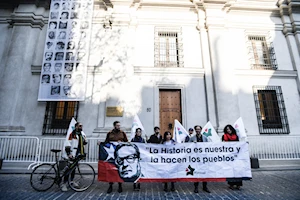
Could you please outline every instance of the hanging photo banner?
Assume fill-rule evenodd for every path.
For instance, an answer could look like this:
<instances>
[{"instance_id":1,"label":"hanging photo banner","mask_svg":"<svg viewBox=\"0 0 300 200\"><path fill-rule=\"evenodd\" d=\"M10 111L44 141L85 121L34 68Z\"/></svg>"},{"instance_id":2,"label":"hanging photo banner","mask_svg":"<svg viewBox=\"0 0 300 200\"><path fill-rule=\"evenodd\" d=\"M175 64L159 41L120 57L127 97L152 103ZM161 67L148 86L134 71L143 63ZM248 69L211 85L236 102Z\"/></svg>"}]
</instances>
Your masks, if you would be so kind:
<instances>
[{"instance_id":1,"label":"hanging photo banner","mask_svg":"<svg viewBox=\"0 0 300 200\"><path fill-rule=\"evenodd\" d=\"M252 178L248 145L246 142L208 142L204 143L178 143L175 145L149 144L139 143L101 143L99 149L98 174L98 180L106 182L157 182L176 181L187 182L210 181L225 181L234 178L239 178L245 180L249 180Z\"/></svg>"},{"instance_id":2,"label":"hanging photo banner","mask_svg":"<svg viewBox=\"0 0 300 200\"><path fill-rule=\"evenodd\" d=\"M39 92L38 101L82 101L85 97L86 79L89 48L92 22L93 0L71 0L67 1L63 0L52 0L49 15L49 19L44 51L43 62L41 72Z\"/></svg>"}]
</instances>

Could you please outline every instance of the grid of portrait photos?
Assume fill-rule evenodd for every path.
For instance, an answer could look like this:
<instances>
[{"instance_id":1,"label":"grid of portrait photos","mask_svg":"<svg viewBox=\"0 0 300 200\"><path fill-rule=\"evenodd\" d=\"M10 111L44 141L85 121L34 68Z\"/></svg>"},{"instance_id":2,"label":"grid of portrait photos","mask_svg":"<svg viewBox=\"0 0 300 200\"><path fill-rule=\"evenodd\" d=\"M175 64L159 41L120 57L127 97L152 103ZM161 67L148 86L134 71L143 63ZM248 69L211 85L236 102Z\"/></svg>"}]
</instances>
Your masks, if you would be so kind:
<instances>
[{"instance_id":1,"label":"grid of portrait photos","mask_svg":"<svg viewBox=\"0 0 300 200\"><path fill-rule=\"evenodd\" d=\"M39 96L38 101L64 100L76 100L80 101L84 100L85 92L88 55L89 48L93 6L93 0L52 0L49 15L49 19L44 52L43 63L41 72Z\"/></svg>"}]
</instances>

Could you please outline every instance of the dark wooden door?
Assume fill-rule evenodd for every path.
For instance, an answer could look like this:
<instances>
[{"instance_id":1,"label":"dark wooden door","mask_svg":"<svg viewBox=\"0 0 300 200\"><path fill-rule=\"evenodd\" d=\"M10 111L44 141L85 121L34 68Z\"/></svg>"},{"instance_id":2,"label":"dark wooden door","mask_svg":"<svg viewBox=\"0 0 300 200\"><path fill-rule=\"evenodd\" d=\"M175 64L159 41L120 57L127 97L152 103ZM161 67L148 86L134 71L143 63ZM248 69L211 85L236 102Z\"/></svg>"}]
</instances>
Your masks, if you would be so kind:
<instances>
[{"instance_id":1,"label":"dark wooden door","mask_svg":"<svg viewBox=\"0 0 300 200\"><path fill-rule=\"evenodd\" d=\"M160 113L160 127L162 136L165 131L170 131L173 135L174 121L176 119L181 123L182 118L181 107L181 91L179 90L161 90L159 91Z\"/></svg>"}]
</instances>

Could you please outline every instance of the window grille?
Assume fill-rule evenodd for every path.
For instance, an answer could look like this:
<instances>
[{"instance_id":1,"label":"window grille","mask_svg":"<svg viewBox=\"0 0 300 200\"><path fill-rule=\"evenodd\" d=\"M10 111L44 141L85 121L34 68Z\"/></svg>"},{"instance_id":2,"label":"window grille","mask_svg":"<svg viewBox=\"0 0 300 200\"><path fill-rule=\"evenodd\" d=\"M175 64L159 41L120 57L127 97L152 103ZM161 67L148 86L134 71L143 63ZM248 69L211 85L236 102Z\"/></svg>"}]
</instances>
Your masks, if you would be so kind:
<instances>
[{"instance_id":1,"label":"window grille","mask_svg":"<svg viewBox=\"0 0 300 200\"><path fill-rule=\"evenodd\" d=\"M287 134L290 132L288 122L284 101L282 92L280 86L253 86L255 104L257 116L259 131L262 134Z\"/></svg>"},{"instance_id":2,"label":"window grille","mask_svg":"<svg viewBox=\"0 0 300 200\"><path fill-rule=\"evenodd\" d=\"M155 27L155 67L183 67L183 52L182 33L181 28L169 28Z\"/></svg>"},{"instance_id":3,"label":"window grille","mask_svg":"<svg viewBox=\"0 0 300 200\"><path fill-rule=\"evenodd\" d=\"M45 115L43 127L43 135L65 135L67 132L69 125L70 122L73 116L77 121L79 102L77 101L59 101L57 102L47 102Z\"/></svg>"},{"instance_id":4,"label":"window grille","mask_svg":"<svg viewBox=\"0 0 300 200\"><path fill-rule=\"evenodd\" d=\"M268 43L265 36L250 35L252 36L248 36L248 44L249 54L251 66L252 69L260 69L271 70L275 70L277 69L277 65L274 48L272 44L273 43Z\"/></svg>"}]
</instances>

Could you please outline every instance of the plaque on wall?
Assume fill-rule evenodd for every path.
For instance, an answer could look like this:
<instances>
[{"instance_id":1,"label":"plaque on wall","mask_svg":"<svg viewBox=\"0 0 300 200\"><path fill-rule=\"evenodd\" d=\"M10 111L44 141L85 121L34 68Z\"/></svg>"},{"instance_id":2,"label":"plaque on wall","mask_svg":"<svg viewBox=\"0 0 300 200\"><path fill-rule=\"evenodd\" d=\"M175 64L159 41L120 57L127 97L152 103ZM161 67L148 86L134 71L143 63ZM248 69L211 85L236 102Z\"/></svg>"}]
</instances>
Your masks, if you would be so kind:
<instances>
[{"instance_id":1,"label":"plaque on wall","mask_svg":"<svg viewBox=\"0 0 300 200\"><path fill-rule=\"evenodd\" d=\"M123 107L117 106L115 107L106 107L106 116L109 117L122 117L123 115Z\"/></svg>"}]
</instances>

